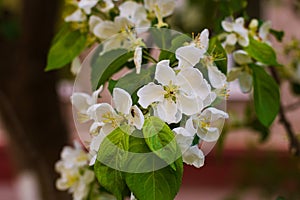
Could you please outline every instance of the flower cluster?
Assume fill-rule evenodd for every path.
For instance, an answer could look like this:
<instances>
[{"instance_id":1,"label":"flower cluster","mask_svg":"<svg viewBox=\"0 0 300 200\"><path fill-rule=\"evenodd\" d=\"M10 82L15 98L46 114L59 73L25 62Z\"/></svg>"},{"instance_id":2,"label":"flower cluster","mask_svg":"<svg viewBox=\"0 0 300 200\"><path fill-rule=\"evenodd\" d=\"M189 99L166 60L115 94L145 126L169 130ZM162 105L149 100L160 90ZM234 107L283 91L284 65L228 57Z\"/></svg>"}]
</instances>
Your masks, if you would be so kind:
<instances>
[{"instance_id":1,"label":"flower cluster","mask_svg":"<svg viewBox=\"0 0 300 200\"><path fill-rule=\"evenodd\" d=\"M247 28L245 25L245 21L243 17L239 17L233 21L232 19L222 21L222 27L226 33L220 35L220 40L224 40L222 44L227 52L232 54L233 59L235 63L235 67L229 72L228 77L228 81L232 81L238 79L241 90L244 93L249 93L252 88L252 71L248 64L255 63L255 60L243 49L248 47L250 43L250 38L251 38L259 42L267 44L271 46L271 42L269 41L271 25L271 22L267 21L259 25L259 21L256 19L252 19ZM260 65L264 65L264 63L258 62L256 63Z\"/></svg>"},{"instance_id":2,"label":"flower cluster","mask_svg":"<svg viewBox=\"0 0 300 200\"><path fill-rule=\"evenodd\" d=\"M100 42L101 52L94 56L103 59L114 49L126 49L134 54L123 62L135 61L136 73L129 70L128 74L142 79L135 82L126 75L115 81L115 85L109 87L112 97L112 104L102 102L99 98L102 91L106 89L106 85L102 85L91 94L76 92L71 96L71 102L77 113L78 121L82 123L90 122L89 131L91 138L87 146L89 153L85 153L77 144L75 149L66 148L70 156L62 156L62 160L58 162L58 170L62 175L58 185L58 189L69 189L77 199L85 199L88 193L92 190L96 176L100 185L120 199L120 193L112 188L106 174L100 174L101 162L96 160L101 158L101 154L105 150L115 152L109 148L107 140L121 133L121 128L128 134L119 139L126 151L138 145L147 145L136 150L143 152L151 151L153 157L159 159L171 169L178 167L178 159L182 168L182 162L198 168L204 166L206 152L203 144L216 142L220 135L224 122L229 116L222 108L221 103L226 100L228 82L224 70L216 63L217 59L226 60L226 54L215 55L215 44L210 45L209 33L208 29L204 29L200 34L183 42L175 47L170 52L160 51L162 58L156 59L152 57L151 47L147 47L139 34L148 31L154 24L156 37L163 36L166 43L163 27L168 27L163 18L171 15L175 7L175 0L145 0L141 3L130 1L119 3L109 0L80 0L73 3L77 9L66 17L65 22L88 26L89 36L94 37ZM119 183L126 183L129 190L127 196L132 192L131 199L140 199L141 195L131 184L126 182L125 177L117 176L120 170L110 166L105 166L111 170L117 170L110 175ZM237 42L241 36L246 30L240 30L233 25L228 23L225 45L236 45L229 39L235 37ZM159 150L175 153L180 152L179 158L168 154L172 158L171 163ZM134 136L140 133L141 139L135 144L130 143ZM174 41L182 36L168 32L168 36ZM80 154L85 155L84 163L78 164L77 158ZM181 171L179 167L173 174L165 173L166 177L177 173L179 178ZM225 52L220 42L216 40L218 44L217 51ZM122 165L123 161L118 162L122 155L116 155L117 164ZM142 64L146 59L150 64L142 68ZM127 64L111 68L116 71ZM126 84L117 84L122 80L126 80ZM69 164L72 169L61 167ZM158 128L155 123L164 125ZM112 64L120 65L121 61ZM108 66L103 74L109 71ZM175 146L169 141L175 141ZM91 66L95 68L104 66ZM74 170L74 175L69 175ZM91 171L94 166L95 172ZM111 77L104 79L108 81ZM147 138L151 134L151 139ZM105 176L104 181L101 176Z\"/></svg>"},{"instance_id":3,"label":"flower cluster","mask_svg":"<svg viewBox=\"0 0 300 200\"><path fill-rule=\"evenodd\" d=\"M88 194L90 190L90 186L95 179L95 175L94 175L93 171L88 168L89 156L81 147L79 143L75 142L75 148L68 147L64 147L64 148L61 154L61 160L56 163L56 171L61 174L60 180L59 178L56 183L57 188L61 190L65 190L69 189L69 193L73 193L73 199L78 200L84 199Z\"/></svg>"},{"instance_id":4,"label":"flower cluster","mask_svg":"<svg viewBox=\"0 0 300 200\"><path fill-rule=\"evenodd\" d=\"M90 152L93 158L90 164L94 164L99 147L104 138L115 129L125 124L130 126L132 131L136 129L141 130L143 126L144 120L149 114L158 117L168 124L174 124L181 123L182 127L175 128L174 132L179 145L183 153L184 162L199 167L203 166L204 155L199 146L199 142L212 142L218 139L223 120L228 118L228 114L223 111L213 107L212 104L217 98L225 98L217 92L227 87L226 77L217 67L213 61L208 62L211 56L207 52L209 41L209 34L206 28L195 40L188 44L177 49L175 55L178 60L178 65L174 68L170 67L170 60L162 60L156 64L155 68L154 80L143 86L137 91L138 101L138 105L132 105L132 100L130 94L122 88L114 88L112 94L114 107L107 103L97 103L97 97L103 88L101 87L90 96L84 93L74 93L71 98L72 102L79 114L80 119L89 120L93 120L90 130L92 137L90 148ZM208 73L208 78L205 78L202 72L205 69ZM195 67L198 63L202 63L202 68ZM144 116L141 109L146 110L147 116ZM193 144L195 137L201 141Z\"/></svg>"}]
</instances>

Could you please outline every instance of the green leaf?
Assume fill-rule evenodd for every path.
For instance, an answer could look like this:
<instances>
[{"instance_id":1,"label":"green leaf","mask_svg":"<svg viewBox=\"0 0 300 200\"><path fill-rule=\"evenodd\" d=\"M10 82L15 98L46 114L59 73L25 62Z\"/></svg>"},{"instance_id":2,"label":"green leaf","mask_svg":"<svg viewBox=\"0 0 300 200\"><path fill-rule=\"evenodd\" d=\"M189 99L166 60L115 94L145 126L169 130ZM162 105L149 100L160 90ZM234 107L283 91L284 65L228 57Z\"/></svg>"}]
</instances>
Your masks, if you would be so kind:
<instances>
[{"instance_id":1,"label":"green leaf","mask_svg":"<svg viewBox=\"0 0 300 200\"><path fill-rule=\"evenodd\" d=\"M277 84L273 78L261 67L256 65L251 65L251 66L253 73L254 98L255 111L256 111L257 116L260 121L264 126L269 127L274 120L277 115L279 111L280 103L280 99L279 88Z\"/></svg>"},{"instance_id":2,"label":"green leaf","mask_svg":"<svg viewBox=\"0 0 300 200\"><path fill-rule=\"evenodd\" d=\"M91 77L93 91L99 87L103 84L115 73L123 67L127 63L130 58L133 58L133 52L128 52L128 50L124 49L116 49L106 52L102 55L97 55L96 53L96 57L93 58L92 63L92 70Z\"/></svg>"},{"instance_id":3,"label":"green leaf","mask_svg":"<svg viewBox=\"0 0 300 200\"><path fill-rule=\"evenodd\" d=\"M283 31L279 31L272 29L270 29L270 33L278 40L276 41L282 42L283 36L284 36L284 32Z\"/></svg>"},{"instance_id":4,"label":"green leaf","mask_svg":"<svg viewBox=\"0 0 300 200\"><path fill-rule=\"evenodd\" d=\"M87 34L84 34L77 30L74 31L69 28L66 25L55 37L52 43L52 45L49 51L48 55L46 71L57 69L64 67L65 65L69 63L84 50L86 44L87 38Z\"/></svg>"},{"instance_id":5,"label":"green leaf","mask_svg":"<svg viewBox=\"0 0 300 200\"><path fill-rule=\"evenodd\" d=\"M280 66L280 65L277 61L276 54L273 48L267 44L256 40L252 37L249 37L250 41L249 45L246 48L245 46L245 51L253 58L262 63L271 66Z\"/></svg>"},{"instance_id":6,"label":"green leaf","mask_svg":"<svg viewBox=\"0 0 300 200\"><path fill-rule=\"evenodd\" d=\"M129 136L127 132L127 127L119 127L109 134L104 140L101 144L98 154L94 169L97 178L101 186L116 196L118 200L123 200L124 197L130 193L126 185L123 170L126 164L127 160L127 153L129 149Z\"/></svg>"},{"instance_id":7,"label":"green leaf","mask_svg":"<svg viewBox=\"0 0 300 200\"><path fill-rule=\"evenodd\" d=\"M215 37L213 37L209 40L209 44L208 53L215 58L215 61L214 61L219 70L226 75L227 73L227 55L225 50L222 46L221 42L218 39L216 35Z\"/></svg>"},{"instance_id":8,"label":"green leaf","mask_svg":"<svg viewBox=\"0 0 300 200\"><path fill-rule=\"evenodd\" d=\"M158 48L162 49L166 49L170 48L171 45L172 35L173 30L164 28L153 28L149 29L149 30L154 43L158 46Z\"/></svg>"},{"instance_id":9,"label":"green leaf","mask_svg":"<svg viewBox=\"0 0 300 200\"><path fill-rule=\"evenodd\" d=\"M173 200L178 192L181 185L183 172L183 165L181 157L173 163L176 168L176 172L169 166L164 167L157 170L157 166L163 161L154 154L150 154L155 156L147 156L139 157L142 159L135 159L133 167L136 167L136 171L141 171L141 169L148 169L152 167L151 171L143 173L126 173L126 182L129 188L133 193L137 199L142 200ZM133 152L143 154L151 152L143 138L131 137L130 140L130 151Z\"/></svg>"},{"instance_id":10,"label":"green leaf","mask_svg":"<svg viewBox=\"0 0 300 200\"><path fill-rule=\"evenodd\" d=\"M168 125L166 124L160 119L156 117L150 117L145 120L143 128L143 132L145 139L146 143L152 152L154 152L157 156L165 161L175 170L176 170L176 168L173 162L179 158L180 156L181 158L181 152L178 147L174 134Z\"/></svg>"}]
</instances>

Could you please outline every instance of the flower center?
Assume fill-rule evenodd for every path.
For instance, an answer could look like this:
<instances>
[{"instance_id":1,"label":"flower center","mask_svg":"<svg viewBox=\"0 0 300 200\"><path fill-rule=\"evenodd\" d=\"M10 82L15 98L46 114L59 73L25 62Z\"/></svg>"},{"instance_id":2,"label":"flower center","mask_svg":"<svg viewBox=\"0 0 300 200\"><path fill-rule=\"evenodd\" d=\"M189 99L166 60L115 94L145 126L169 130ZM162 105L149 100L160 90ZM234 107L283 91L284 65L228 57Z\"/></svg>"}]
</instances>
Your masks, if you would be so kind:
<instances>
[{"instance_id":1,"label":"flower center","mask_svg":"<svg viewBox=\"0 0 300 200\"><path fill-rule=\"evenodd\" d=\"M170 84L165 86L164 87L165 93L164 98L172 101L176 102L176 96L178 92L178 88L179 90L178 86L174 85L172 85L171 81Z\"/></svg>"},{"instance_id":2,"label":"flower center","mask_svg":"<svg viewBox=\"0 0 300 200\"><path fill-rule=\"evenodd\" d=\"M108 112L102 115L103 119L104 117L103 122L105 123L109 123L111 124L113 128L117 128L119 125L117 117L114 115L113 114L113 113Z\"/></svg>"}]
</instances>

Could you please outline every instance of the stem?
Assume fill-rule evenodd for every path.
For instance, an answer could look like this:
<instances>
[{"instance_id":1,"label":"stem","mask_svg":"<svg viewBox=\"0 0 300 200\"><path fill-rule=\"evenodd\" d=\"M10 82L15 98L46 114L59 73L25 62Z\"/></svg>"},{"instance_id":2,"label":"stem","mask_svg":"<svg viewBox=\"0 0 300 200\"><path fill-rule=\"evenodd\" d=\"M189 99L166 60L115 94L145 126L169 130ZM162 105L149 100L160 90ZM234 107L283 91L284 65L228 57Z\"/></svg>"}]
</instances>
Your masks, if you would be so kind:
<instances>
[{"instance_id":1,"label":"stem","mask_svg":"<svg viewBox=\"0 0 300 200\"><path fill-rule=\"evenodd\" d=\"M290 145L289 148L290 152L294 155L298 157L300 157L300 146L299 141L296 136L293 130L290 122L287 117L285 113L285 110L281 102L280 101L279 119L280 123L283 125L286 130ZM281 81L275 68L274 67L270 67L270 70L273 77L279 86L281 83Z\"/></svg>"},{"instance_id":2,"label":"stem","mask_svg":"<svg viewBox=\"0 0 300 200\"><path fill-rule=\"evenodd\" d=\"M157 63L159 62L154 58L145 50L143 50L143 56L144 58L149 60L150 61L151 61L156 64Z\"/></svg>"}]
</instances>

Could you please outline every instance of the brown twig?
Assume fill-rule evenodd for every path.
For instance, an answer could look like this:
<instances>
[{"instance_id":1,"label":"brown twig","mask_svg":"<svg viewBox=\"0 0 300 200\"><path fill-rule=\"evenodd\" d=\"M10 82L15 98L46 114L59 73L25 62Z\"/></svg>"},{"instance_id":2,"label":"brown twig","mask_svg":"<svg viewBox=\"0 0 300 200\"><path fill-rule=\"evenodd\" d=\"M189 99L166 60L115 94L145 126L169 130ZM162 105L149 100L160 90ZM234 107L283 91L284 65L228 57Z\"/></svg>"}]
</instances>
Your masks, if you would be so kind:
<instances>
[{"instance_id":1,"label":"brown twig","mask_svg":"<svg viewBox=\"0 0 300 200\"><path fill-rule=\"evenodd\" d=\"M300 146L299 141L296 136L293 130L292 129L291 123L289 121L285 113L285 110L281 102L280 103L279 116L279 120L282 125L284 126L285 130L286 130L290 145L289 148L291 153L296 156L300 156ZM270 67L270 70L273 77L278 84L279 86L281 83L281 81L275 68L274 67Z\"/></svg>"}]
</instances>

